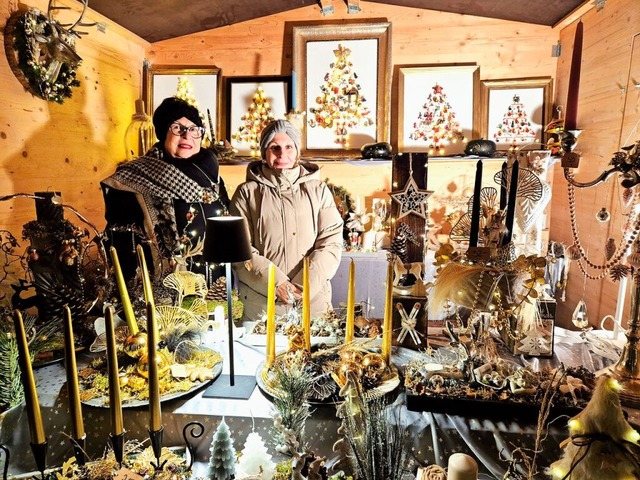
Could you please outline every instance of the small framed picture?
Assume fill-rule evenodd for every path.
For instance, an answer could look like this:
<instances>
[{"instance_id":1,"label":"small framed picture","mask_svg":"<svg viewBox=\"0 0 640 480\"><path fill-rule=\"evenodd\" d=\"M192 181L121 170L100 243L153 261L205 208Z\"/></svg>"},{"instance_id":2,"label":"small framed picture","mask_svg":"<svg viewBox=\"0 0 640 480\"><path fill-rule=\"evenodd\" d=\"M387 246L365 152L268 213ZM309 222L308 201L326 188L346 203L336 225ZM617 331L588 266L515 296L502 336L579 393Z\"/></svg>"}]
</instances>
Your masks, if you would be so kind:
<instances>
[{"instance_id":1,"label":"small framed picture","mask_svg":"<svg viewBox=\"0 0 640 480\"><path fill-rule=\"evenodd\" d=\"M544 129L551 119L552 91L552 77L541 77L537 78L493 80L482 80L481 97L482 137L495 142L498 150L507 150L519 147L529 146L540 147L545 147Z\"/></svg>"},{"instance_id":2,"label":"small framed picture","mask_svg":"<svg viewBox=\"0 0 640 480\"><path fill-rule=\"evenodd\" d=\"M291 104L291 76L248 76L246 77L229 77L225 78L226 84L225 137L237 151L236 156L245 157L260 157L259 140L262 129L271 121L277 119L283 119L288 112Z\"/></svg>"}]
</instances>

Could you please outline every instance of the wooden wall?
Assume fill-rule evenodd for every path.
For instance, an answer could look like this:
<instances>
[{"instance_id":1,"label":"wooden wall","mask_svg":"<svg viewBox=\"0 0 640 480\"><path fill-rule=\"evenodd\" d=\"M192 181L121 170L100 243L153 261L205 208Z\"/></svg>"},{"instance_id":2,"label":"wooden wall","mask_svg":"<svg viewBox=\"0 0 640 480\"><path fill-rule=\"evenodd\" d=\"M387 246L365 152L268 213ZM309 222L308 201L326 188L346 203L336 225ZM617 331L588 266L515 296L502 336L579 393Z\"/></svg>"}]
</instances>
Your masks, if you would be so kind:
<instances>
[{"instance_id":1,"label":"wooden wall","mask_svg":"<svg viewBox=\"0 0 640 480\"><path fill-rule=\"evenodd\" d=\"M141 96L143 57L148 43L130 32L89 10L84 21L104 22L107 28L103 34L94 27L87 29L90 33L76 42L76 49L83 61L77 71L81 86L74 89L73 96L62 104L47 102L26 92L10 68L5 54L0 55L0 84L2 88L0 115L0 196L21 192L30 193L49 190L62 191L63 201L76 208L100 229L104 227L104 210L99 181L113 171L117 162L125 158L123 137L135 108L135 100ZM0 228L9 230L19 238L23 224L35 218L34 201L29 199L0 202ZM4 26L11 13L17 10L17 1L0 2L0 26ZM46 12L47 4L46 0L29 0L28 5ZM69 1L69 5L77 6L78 2Z\"/></svg>"},{"instance_id":2,"label":"wooden wall","mask_svg":"<svg viewBox=\"0 0 640 480\"><path fill-rule=\"evenodd\" d=\"M592 180L605 170L614 152L626 144L640 140L640 132L637 123L640 118L640 90L633 85L640 80L640 40L635 40L635 57L631 63L632 37L640 32L640 4L633 0L609 0L602 11L590 10L583 16L584 36L578 115L578 127L582 130L576 150L582 153L582 162L575 178L580 181ZM578 190L576 194L577 218L581 241L594 263L604 263L604 247L608 237L613 237L620 244L622 223L620 196L621 190L616 175L606 183L593 188ZM569 327L571 315L578 301L583 297L587 303L591 323L598 326L603 316L615 313L618 285L607 277L601 280L585 280L576 262L572 262L566 303L559 305L559 315ZM551 238L569 245L573 243L569 221L567 187L561 168L557 164L553 187ZM575 31L575 23L560 31L560 39L563 49L558 65L556 88L556 102L562 104L566 101L571 54ZM595 218L596 212L605 206L614 216L609 223L599 223ZM599 274L596 270L589 270L590 274ZM623 120L625 101L627 106ZM633 70L629 76L630 63ZM632 80L627 87L628 77Z\"/></svg>"}]
</instances>

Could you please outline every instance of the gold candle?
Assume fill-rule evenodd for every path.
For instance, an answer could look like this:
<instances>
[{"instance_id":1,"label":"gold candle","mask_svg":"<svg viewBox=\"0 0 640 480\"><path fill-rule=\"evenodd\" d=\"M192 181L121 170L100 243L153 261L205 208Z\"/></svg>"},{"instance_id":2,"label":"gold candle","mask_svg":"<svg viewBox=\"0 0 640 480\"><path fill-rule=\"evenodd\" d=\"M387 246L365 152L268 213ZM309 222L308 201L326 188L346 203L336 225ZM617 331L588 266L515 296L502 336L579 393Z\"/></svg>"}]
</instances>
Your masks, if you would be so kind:
<instances>
[{"instance_id":1,"label":"gold candle","mask_svg":"<svg viewBox=\"0 0 640 480\"><path fill-rule=\"evenodd\" d=\"M349 270L349 274L347 298L346 324L345 337L345 343L349 343L353 341L354 335L355 306L355 264L352 258L351 260Z\"/></svg>"},{"instance_id":2,"label":"gold candle","mask_svg":"<svg viewBox=\"0 0 640 480\"><path fill-rule=\"evenodd\" d=\"M115 248L111 246L110 252L115 274L117 286L120 294L124 314L130 335L136 335L138 332L138 328L124 277L121 268L117 252Z\"/></svg>"},{"instance_id":3,"label":"gold candle","mask_svg":"<svg viewBox=\"0 0 640 480\"><path fill-rule=\"evenodd\" d=\"M152 302L147 302L148 356L147 354L148 365L149 401L149 418L150 416L149 430L155 432L162 428L160 403L159 382L158 372L157 345L158 344L157 329L154 306Z\"/></svg>"},{"instance_id":4,"label":"gold candle","mask_svg":"<svg viewBox=\"0 0 640 480\"><path fill-rule=\"evenodd\" d=\"M267 298L267 324L266 347L266 367L270 367L273 363L275 359L275 295L276 291L275 282L275 266L272 262L269 266L268 275Z\"/></svg>"},{"instance_id":5,"label":"gold candle","mask_svg":"<svg viewBox=\"0 0 640 480\"><path fill-rule=\"evenodd\" d=\"M85 435L80 397L79 392L78 377L75 352L74 337L72 326L72 321L70 309L65 305L64 326L65 356L65 361L69 409L71 417L72 434L74 439L82 439Z\"/></svg>"},{"instance_id":6,"label":"gold candle","mask_svg":"<svg viewBox=\"0 0 640 480\"><path fill-rule=\"evenodd\" d=\"M123 432L123 419L119 379L119 371L117 358L113 316L114 312L112 307L108 307L105 314L106 339L107 355L107 362L109 389L109 410L111 421L112 432L113 436L120 436Z\"/></svg>"},{"instance_id":7,"label":"gold candle","mask_svg":"<svg viewBox=\"0 0 640 480\"><path fill-rule=\"evenodd\" d=\"M311 351L310 332L310 299L309 274L309 261L308 257L304 257L303 262L303 292L302 315L302 323L305 345L306 350L310 352Z\"/></svg>"},{"instance_id":8,"label":"gold candle","mask_svg":"<svg viewBox=\"0 0 640 480\"><path fill-rule=\"evenodd\" d=\"M393 305L393 265L390 261L388 264L386 285L385 300L385 306L383 324L382 355L387 364L390 364L392 339L392 327Z\"/></svg>"},{"instance_id":9,"label":"gold candle","mask_svg":"<svg viewBox=\"0 0 640 480\"><path fill-rule=\"evenodd\" d=\"M20 311L14 310L14 322L18 352L18 356L20 369L29 424L31 444L38 445L45 443L46 439L35 382L28 345L27 339L24 328L23 320Z\"/></svg>"},{"instance_id":10,"label":"gold candle","mask_svg":"<svg viewBox=\"0 0 640 480\"><path fill-rule=\"evenodd\" d=\"M154 303L153 295L149 273L147 268L146 261L143 249L141 245L137 245L136 249L138 258L138 263L141 270L141 274L142 278L144 295L146 303Z\"/></svg>"}]
</instances>

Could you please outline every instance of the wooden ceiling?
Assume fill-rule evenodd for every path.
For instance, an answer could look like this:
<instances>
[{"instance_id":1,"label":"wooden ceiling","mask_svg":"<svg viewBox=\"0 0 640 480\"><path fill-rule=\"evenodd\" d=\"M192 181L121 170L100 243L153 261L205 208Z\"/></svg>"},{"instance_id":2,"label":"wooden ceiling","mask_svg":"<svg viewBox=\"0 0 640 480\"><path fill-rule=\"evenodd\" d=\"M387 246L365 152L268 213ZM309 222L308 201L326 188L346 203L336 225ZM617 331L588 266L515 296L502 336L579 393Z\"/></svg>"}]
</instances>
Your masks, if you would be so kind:
<instances>
[{"instance_id":1,"label":"wooden ceiling","mask_svg":"<svg viewBox=\"0 0 640 480\"><path fill-rule=\"evenodd\" d=\"M90 0L89 7L151 43L216 28L311 5L318 5L320 19L320 6L317 0L217 0L201 1L179 0ZM368 0L374 3L383 3L409 7L523 22L534 24L553 26L581 5L588 2L581 0L531 0L526 2L517 0ZM336 4L344 0L334 0Z\"/></svg>"}]
</instances>

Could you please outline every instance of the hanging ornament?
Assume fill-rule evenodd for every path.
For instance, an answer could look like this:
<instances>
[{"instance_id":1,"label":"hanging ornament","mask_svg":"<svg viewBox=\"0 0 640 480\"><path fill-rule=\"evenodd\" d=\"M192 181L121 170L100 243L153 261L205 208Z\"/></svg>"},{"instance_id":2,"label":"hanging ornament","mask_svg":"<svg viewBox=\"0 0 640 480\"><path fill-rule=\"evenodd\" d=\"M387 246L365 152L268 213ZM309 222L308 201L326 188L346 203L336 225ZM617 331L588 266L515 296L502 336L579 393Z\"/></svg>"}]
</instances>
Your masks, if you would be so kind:
<instances>
[{"instance_id":1,"label":"hanging ornament","mask_svg":"<svg viewBox=\"0 0 640 480\"><path fill-rule=\"evenodd\" d=\"M567 253L570 260L577 260L581 258L580 251L578 245L574 243L567 249Z\"/></svg>"},{"instance_id":2,"label":"hanging ornament","mask_svg":"<svg viewBox=\"0 0 640 480\"><path fill-rule=\"evenodd\" d=\"M413 213L421 217L426 220L428 213L427 200L434 192L430 190L419 189L413 177L413 162L412 155L409 153L409 178L403 190L394 191L389 193L393 200L399 204L400 210L396 216L396 220Z\"/></svg>"},{"instance_id":3,"label":"hanging ornament","mask_svg":"<svg viewBox=\"0 0 640 480\"><path fill-rule=\"evenodd\" d=\"M611 237L607 240L607 242L605 248L605 253L607 261L611 259L615 253L617 248L616 246L615 239Z\"/></svg>"},{"instance_id":4,"label":"hanging ornament","mask_svg":"<svg viewBox=\"0 0 640 480\"><path fill-rule=\"evenodd\" d=\"M634 196L634 192L633 189L629 188L623 188L622 193L622 201L624 206L628 208L630 206Z\"/></svg>"},{"instance_id":5,"label":"hanging ornament","mask_svg":"<svg viewBox=\"0 0 640 480\"><path fill-rule=\"evenodd\" d=\"M582 330L586 330L589 326L589 320L588 316L587 305L582 298L578 303L572 315L572 321L573 325Z\"/></svg>"},{"instance_id":6,"label":"hanging ornament","mask_svg":"<svg viewBox=\"0 0 640 480\"><path fill-rule=\"evenodd\" d=\"M609 221L611 217L611 215L609 211L608 211L606 207L602 207L596 214L596 218L599 222L604 223Z\"/></svg>"},{"instance_id":7,"label":"hanging ornament","mask_svg":"<svg viewBox=\"0 0 640 480\"><path fill-rule=\"evenodd\" d=\"M610 271L610 276L611 280L615 282L627 277L629 274L631 269L628 265L624 264L619 264L612 267Z\"/></svg>"}]
</instances>

